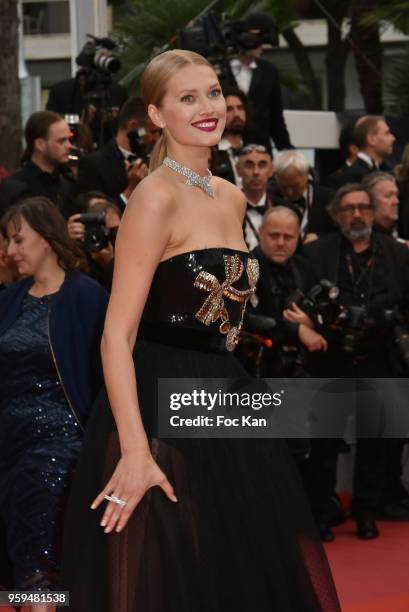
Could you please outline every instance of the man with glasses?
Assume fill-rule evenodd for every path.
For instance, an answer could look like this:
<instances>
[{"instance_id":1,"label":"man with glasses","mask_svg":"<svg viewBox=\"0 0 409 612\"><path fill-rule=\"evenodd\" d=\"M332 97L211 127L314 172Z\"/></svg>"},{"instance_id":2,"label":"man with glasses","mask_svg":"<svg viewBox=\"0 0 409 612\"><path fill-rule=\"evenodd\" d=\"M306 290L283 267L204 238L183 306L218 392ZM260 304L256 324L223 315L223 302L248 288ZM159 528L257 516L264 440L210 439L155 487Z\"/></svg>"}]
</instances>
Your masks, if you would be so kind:
<instances>
[{"instance_id":1,"label":"man with glasses","mask_svg":"<svg viewBox=\"0 0 409 612\"><path fill-rule=\"evenodd\" d=\"M244 232L245 240L250 250L255 248L259 243L259 232L263 219L264 213L272 206L272 202L267 190L268 182L272 175L273 169L272 156L267 147L261 144L247 144L240 150L239 159L237 166L237 172L242 180L242 188L247 200L247 208L244 223Z\"/></svg>"},{"instance_id":2,"label":"man with glasses","mask_svg":"<svg viewBox=\"0 0 409 612\"><path fill-rule=\"evenodd\" d=\"M308 368L312 376L330 378L393 378L408 375L398 352L392 327L388 321L387 312L398 308L406 325L409 309L409 253L405 246L378 232L372 232L376 210L371 194L362 184L349 184L338 190L328 210L341 232L326 236L305 246L305 253L311 264L317 280L325 278L339 287L338 302L344 313L334 321L318 326L317 331L328 341L328 351L324 357L319 353L311 353L308 357ZM352 511L357 523L358 538L369 539L378 537L379 533L375 520L380 510L390 501L384 498L388 445L383 438L370 437L357 439L354 479L354 493ZM336 469L339 446L336 440L317 439L313 441L311 454L306 464L311 500L323 540L330 541L334 538L328 522L328 508L336 481ZM364 425L371 428L375 422L376 406L372 410ZM408 511L402 506L400 516L401 520Z\"/></svg>"}]
</instances>

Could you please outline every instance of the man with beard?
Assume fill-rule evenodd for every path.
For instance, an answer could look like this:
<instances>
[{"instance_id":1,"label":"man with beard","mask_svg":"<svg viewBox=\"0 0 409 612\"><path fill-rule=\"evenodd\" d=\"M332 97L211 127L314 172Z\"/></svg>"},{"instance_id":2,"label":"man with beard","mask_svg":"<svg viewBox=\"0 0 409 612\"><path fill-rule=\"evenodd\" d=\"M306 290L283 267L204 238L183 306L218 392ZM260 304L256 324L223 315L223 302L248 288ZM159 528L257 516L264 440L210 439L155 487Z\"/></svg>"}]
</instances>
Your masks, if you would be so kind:
<instances>
[{"instance_id":1,"label":"man with beard","mask_svg":"<svg viewBox=\"0 0 409 612\"><path fill-rule=\"evenodd\" d=\"M40 111L32 114L27 121L25 128L26 149L22 156L23 167L2 182L0 186L0 217L13 203L30 196L43 196L51 200L67 218L77 210L75 201L76 191L75 182L68 165L70 152L72 147L70 140L71 132L67 122L57 113L50 111Z\"/></svg>"},{"instance_id":2,"label":"man with beard","mask_svg":"<svg viewBox=\"0 0 409 612\"><path fill-rule=\"evenodd\" d=\"M247 119L247 104L245 94L238 89L230 88L225 88L223 92L226 102L226 123L224 132L222 138L213 154L212 165L214 174L226 179L242 188L242 180L236 169L240 151L242 147L245 136Z\"/></svg>"},{"instance_id":3,"label":"man with beard","mask_svg":"<svg viewBox=\"0 0 409 612\"><path fill-rule=\"evenodd\" d=\"M378 232L372 232L375 215L374 201L369 191L362 184L350 184L340 188L329 207L329 212L340 229L339 233L323 237L305 246L305 254L311 263L316 279L326 278L339 287L338 300L344 315L332 324L326 323L316 328L328 341L328 351L323 359L319 352L308 355L307 367L312 376L330 378L392 378L407 375L393 339L393 335L384 312L398 307L406 321L409 301L409 253L405 246ZM395 460L395 474L391 475L390 468L386 479L386 466L390 465L388 454L396 454L396 446L400 441L360 437L359 419L358 423L352 512L357 522L357 534L360 539L378 538L379 533L375 520L377 515L384 512L392 500L384 497L391 479L399 480L400 468ZM307 479L312 507L318 522L322 538L330 542L334 537L328 522L328 509L335 485L338 447L336 440L314 439L307 465ZM402 518L407 511L401 504L404 490L394 491L394 502ZM365 427L371 427L375 421L375 406L365 421ZM366 409L358 411L358 418Z\"/></svg>"}]
</instances>

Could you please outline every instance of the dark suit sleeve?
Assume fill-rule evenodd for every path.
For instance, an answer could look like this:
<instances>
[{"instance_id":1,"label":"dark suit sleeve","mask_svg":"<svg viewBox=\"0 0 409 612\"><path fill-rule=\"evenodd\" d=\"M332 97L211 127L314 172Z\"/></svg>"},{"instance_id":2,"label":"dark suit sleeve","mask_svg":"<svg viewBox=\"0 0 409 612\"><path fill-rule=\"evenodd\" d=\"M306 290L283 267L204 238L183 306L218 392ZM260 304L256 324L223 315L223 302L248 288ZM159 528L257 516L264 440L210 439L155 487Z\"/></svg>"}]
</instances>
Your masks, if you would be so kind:
<instances>
[{"instance_id":1,"label":"dark suit sleeve","mask_svg":"<svg viewBox=\"0 0 409 612\"><path fill-rule=\"evenodd\" d=\"M279 80L278 73L272 65L273 74L275 81L274 87L272 89L270 101L270 135L275 145L279 150L293 148L291 143L290 138L283 114L283 109L281 87Z\"/></svg>"}]
</instances>

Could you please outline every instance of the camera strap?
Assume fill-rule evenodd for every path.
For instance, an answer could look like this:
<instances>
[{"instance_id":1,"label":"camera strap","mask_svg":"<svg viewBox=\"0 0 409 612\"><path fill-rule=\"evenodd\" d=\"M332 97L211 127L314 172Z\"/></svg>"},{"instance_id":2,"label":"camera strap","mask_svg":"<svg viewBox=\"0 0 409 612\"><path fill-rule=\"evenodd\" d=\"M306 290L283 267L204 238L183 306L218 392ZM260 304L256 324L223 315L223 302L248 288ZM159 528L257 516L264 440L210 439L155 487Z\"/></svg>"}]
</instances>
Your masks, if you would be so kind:
<instances>
[{"instance_id":1,"label":"camera strap","mask_svg":"<svg viewBox=\"0 0 409 612\"><path fill-rule=\"evenodd\" d=\"M345 254L347 264L347 268L350 276L355 296L360 298L364 306L368 305L369 300L372 290L373 279L374 261L375 253L376 249L374 245L372 245L372 252L370 257L368 260L360 270L357 277L355 273L351 253L347 251ZM358 295L359 287L369 273L368 284L366 295L363 292ZM358 259L356 261L359 267Z\"/></svg>"}]
</instances>

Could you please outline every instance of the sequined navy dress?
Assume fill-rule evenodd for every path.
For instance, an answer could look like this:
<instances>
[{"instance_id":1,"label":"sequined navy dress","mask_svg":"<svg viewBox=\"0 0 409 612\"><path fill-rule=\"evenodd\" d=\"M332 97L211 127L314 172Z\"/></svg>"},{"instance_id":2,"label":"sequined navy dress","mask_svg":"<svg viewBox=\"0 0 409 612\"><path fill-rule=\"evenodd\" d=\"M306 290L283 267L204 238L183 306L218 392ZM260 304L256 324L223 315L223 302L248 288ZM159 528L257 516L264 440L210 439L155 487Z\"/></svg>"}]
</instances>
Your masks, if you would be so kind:
<instances>
[{"instance_id":1,"label":"sequined navy dress","mask_svg":"<svg viewBox=\"0 0 409 612\"><path fill-rule=\"evenodd\" d=\"M20 315L13 324L0 338L0 370L1 374L0 415L0 518L7 531L7 548L14 574L13 581L14 589L29 590L54 588L59 574L62 538L63 516L68 496L68 490L81 445L82 437L81 431L64 395L48 340L48 319L50 306L56 294L39 298L27 294L23 302Z\"/></svg>"},{"instance_id":2,"label":"sequined navy dress","mask_svg":"<svg viewBox=\"0 0 409 612\"><path fill-rule=\"evenodd\" d=\"M242 320L244 308L257 280L257 263L245 253L219 248L210 248L178 255L160 263L154 276L144 313L142 327L143 339L137 342L134 354L140 408L154 457L174 487L179 503L171 503L157 486L149 490L133 514L125 530L119 534L105 534L99 524L104 507L92 512L89 505L109 479L120 456L117 431L105 392L101 394L90 418L67 512L61 587L70 591L71 605L75 612L304 612L339 612L340 608L325 555L315 530L296 470L285 446L280 440L273 440L268 448L257 440L235 439L159 439L156 435L157 377L235 377L243 375L242 368L231 351Z\"/></svg>"}]
</instances>

